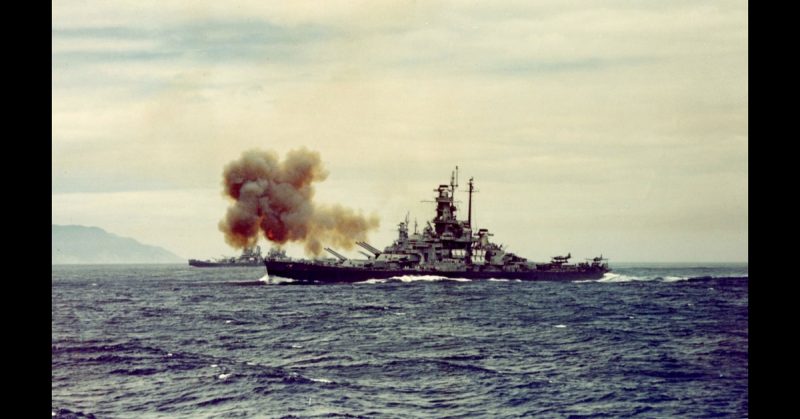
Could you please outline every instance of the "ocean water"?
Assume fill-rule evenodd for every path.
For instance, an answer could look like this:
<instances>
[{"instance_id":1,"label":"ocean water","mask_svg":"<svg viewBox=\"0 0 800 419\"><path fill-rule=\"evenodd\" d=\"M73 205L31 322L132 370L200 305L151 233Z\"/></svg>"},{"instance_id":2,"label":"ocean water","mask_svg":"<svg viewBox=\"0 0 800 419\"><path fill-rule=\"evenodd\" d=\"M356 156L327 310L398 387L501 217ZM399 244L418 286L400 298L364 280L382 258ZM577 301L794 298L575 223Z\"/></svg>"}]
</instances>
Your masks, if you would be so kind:
<instances>
[{"instance_id":1,"label":"ocean water","mask_svg":"<svg viewBox=\"0 0 800 419\"><path fill-rule=\"evenodd\" d=\"M267 285L258 280L265 274L260 268L203 269L177 265L81 266L52 266L52 416L112 418L145 417L647 417L748 417L748 269L746 264L611 264L614 271L599 281L571 282L456 281L425 277L342 285Z\"/></svg>"}]
</instances>

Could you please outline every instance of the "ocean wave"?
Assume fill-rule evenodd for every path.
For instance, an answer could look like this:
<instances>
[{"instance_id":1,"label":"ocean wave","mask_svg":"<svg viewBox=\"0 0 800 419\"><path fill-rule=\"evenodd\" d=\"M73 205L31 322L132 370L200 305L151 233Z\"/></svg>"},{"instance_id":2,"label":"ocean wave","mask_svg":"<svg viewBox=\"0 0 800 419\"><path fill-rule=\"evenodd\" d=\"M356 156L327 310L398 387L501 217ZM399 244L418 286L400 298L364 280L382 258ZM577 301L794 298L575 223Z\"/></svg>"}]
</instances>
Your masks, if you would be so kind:
<instances>
[{"instance_id":1,"label":"ocean wave","mask_svg":"<svg viewBox=\"0 0 800 419\"><path fill-rule=\"evenodd\" d=\"M368 279L368 280L357 282L355 283L358 284L382 284L387 282L387 280L385 279Z\"/></svg>"},{"instance_id":2,"label":"ocean wave","mask_svg":"<svg viewBox=\"0 0 800 419\"><path fill-rule=\"evenodd\" d=\"M164 372L164 369L154 368L119 368L113 370L109 372L109 374L129 376L147 376L156 374Z\"/></svg>"},{"instance_id":3,"label":"ocean wave","mask_svg":"<svg viewBox=\"0 0 800 419\"><path fill-rule=\"evenodd\" d=\"M403 275L401 276L394 276L389 279L392 280L398 280L402 282L434 281L445 281L468 282L472 280L465 278L454 278L442 276L434 275Z\"/></svg>"},{"instance_id":4,"label":"ocean wave","mask_svg":"<svg viewBox=\"0 0 800 419\"><path fill-rule=\"evenodd\" d=\"M644 281L677 282L688 281L692 282L710 280L748 280L747 274L739 275L684 276L664 275L648 275L642 276L612 272L604 274L603 278L570 281L576 283L587 283L591 282L606 283L619 283ZM355 282L355 284L375 284L398 283L431 282L466 282L481 281L467 278L451 277L436 275L401 275L388 278L373 278L362 281ZM275 276L266 276L254 281L229 282L235 285L279 285L297 283L293 279ZM535 282L533 281L524 281L520 279L496 278L489 278L484 281L493 282Z\"/></svg>"},{"instance_id":5,"label":"ocean wave","mask_svg":"<svg viewBox=\"0 0 800 419\"><path fill-rule=\"evenodd\" d=\"M584 280L572 281L575 283L584 283L588 282L609 283L630 282L651 281L655 281L671 283L687 281L692 282L718 280L748 280L748 275L727 275L691 276L636 276L613 273L606 273L601 279L593 280Z\"/></svg>"},{"instance_id":6,"label":"ocean wave","mask_svg":"<svg viewBox=\"0 0 800 419\"><path fill-rule=\"evenodd\" d=\"M386 311L396 307L383 306L381 305L362 305L360 306L354 306L348 307L348 310L353 311Z\"/></svg>"},{"instance_id":7,"label":"ocean wave","mask_svg":"<svg viewBox=\"0 0 800 419\"><path fill-rule=\"evenodd\" d=\"M346 355L337 356L329 355L324 355L293 361L288 363L283 366L291 366L295 367L299 366L318 365L340 365L354 361L354 357Z\"/></svg>"},{"instance_id":8,"label":"ocean wave","mask_svg":"<svg viewBox=\"0 0 800 419\"><path fill-rule=\"evenodd\" d=\"M252 286L275 285L280 285L294 283L295 280L278 276L270 276L267 274L256 280L230 281L222 281L221 284L240 286Z\"/></svg>"},{"instance_id":9,"label":"ocean wave","mask_svg":"<svg viewBox=\"0 0 800 419\"><path fill-rule=\"evenodd\" d=\"M83 418L92 419L96 416L92 413L85 413L81 411L73 411L69 409L65 408L60 408L55 411L51 411L51 416L58 419L62 419Z\"/></svg>"},{"instance_id":10,"label":"ocean wave","mask_svg":"<svg viewBox=\"0 0 800 419\"><path fill-rule=\"evenodd\" d=\"M381 284L393 282L411 283L414 282L432 282L443 281L466 282L470 282L473 280L466 278L457 278L434 275L403 275L399 276L395 276L384 279L373 278L357 282L357 284Z\"/></svg>"},{"instance_id":11,"label":"ocean wave","mask_svg":"<svg viewBox=\"0 0 800 419\"><path fill-rule=\"evenodd\" d=\"M64 418L91 417L330 417L337 412L358 417L486 416L487 411L503 417L580 416L599 409L610 417L627 416L647 405L653 408L643 415L663 417L698 416L747 417L749 310L748 280L719 279L747 277L746 265L704 267L684 264L676 266L655 265L616 266L607 280L642 282L593 284L547 281L506 281L501 273L492 274L501 281L446 282L446 278L428 278L437 282L394 282L382 285L296 286L268 287L260 280L265 271L195 270L182 266L152 266L148 271L120 279L116 271L85 270L80 280L55 281L52 288L51 377L51 414ZM261 282L262 286L232 286L231 281ZM115 298L130 298L130 303L97 304ZM457 272L439 272L435 275L468 276Z\"/></svg>"},{"instance_id":12,"label":"ocean wave","mask_svg":"<svg viewBox=\"0 0 800 419\"><path fill-rule=\"evenodd\" d=\"M265 274L259 281L263 282L265 284L271 285L275 285L286 284L296 282L292 279L278 276L270 276L269 274Z\"/></svg>"},{"instance_id":13,"label":"ocean wave","mask_svg":"<svg viewBox=\"0 0 800 419\"><path fill-rule=\"evenodd\" d=\"M282 378L282 382L286 384L311 384L315 383L326 384L335 384L335 382L329 379L323 378L317 378L307 377L296 372L291 372L286 375Z\"/></svg>"},{"instance_id":14,"label":"ocean wave","mask_svg":"<svg viewBox=\"0 0 800 419\"><path fill-rule=\"evenodd\" d=\"M697 282L715 280L749 280L749 275L741 275L737 276L731 275L727 275L725 276L711 276L691 277L687 279L690 282Z\"/></svg>"},{"instance_id":15,"label":"ocean wave","mask_svg":"<svg viewBox=\"0 0 800 419\"><path fill-rule=\"evenodd\" d=\"M623 282L641 281L648 280L647 278L642 278L631 276L614 273L607 273L600 279L596 280L596 282L608 283Z\"/></svg>"}]
</instances>

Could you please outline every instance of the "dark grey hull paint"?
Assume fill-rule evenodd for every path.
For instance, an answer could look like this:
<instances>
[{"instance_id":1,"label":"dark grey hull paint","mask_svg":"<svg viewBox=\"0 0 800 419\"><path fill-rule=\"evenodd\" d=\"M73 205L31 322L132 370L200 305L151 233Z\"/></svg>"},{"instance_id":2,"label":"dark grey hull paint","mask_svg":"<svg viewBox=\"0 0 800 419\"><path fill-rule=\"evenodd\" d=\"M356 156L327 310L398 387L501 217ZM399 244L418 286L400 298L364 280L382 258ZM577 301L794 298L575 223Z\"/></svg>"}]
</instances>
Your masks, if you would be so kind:
<instances>
[{"instance_id":1,"label":"dark grey hull paint","mask_svg":"<svg viewBox=\"0 0 800 419\"><path fill-rule=\"evenodd\" d=\"M266 261L265 264L270 276L278 276L311 283L348 283L359 282L371 279L386 279L409 275L432 275L453 278L462 278L478 280L499 279L515 279L527 281L572 281L579 280L600 279L608 270L595 268L567 271L546 271L540 270L516 272L486 271L442 271L409 269L393 270L335 266L330 266L300 262Z\"/></svg>"},{"instance_id":2,"label":"dark grey hull paint","mask_svg":"<svg viewBox=\"0 0 800 419\"><path fill-rule=\"evenodd\" d=\"M258 267L262 266L262 262L244 263L228 263L212 262L196 260L193 259L188 261L190 266L206 268L214 268L237 267Z\"/></svg>"}]
</instances>

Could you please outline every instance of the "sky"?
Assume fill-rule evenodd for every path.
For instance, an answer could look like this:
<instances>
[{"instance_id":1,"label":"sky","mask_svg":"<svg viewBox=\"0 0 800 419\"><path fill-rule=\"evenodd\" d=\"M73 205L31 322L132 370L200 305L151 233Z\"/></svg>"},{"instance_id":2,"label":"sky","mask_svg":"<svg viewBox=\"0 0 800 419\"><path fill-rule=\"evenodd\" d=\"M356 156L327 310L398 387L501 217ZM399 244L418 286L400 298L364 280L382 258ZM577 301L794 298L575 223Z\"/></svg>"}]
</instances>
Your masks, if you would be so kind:
<instances>
[{"instance_id":1,"label":"sky","mask_svg":"<svg viewBox=\"0 0 800 419\"><path fill-rule=\"evenodd\" d=\"M466 218L466 180L474 177L473 225L487 229L510 251L538 262L568 252L580 259L602 254L613 262L745 262L748 258L748 5L745 1L542 0L530 1L147 1L64 0L52 3L52 223L94 226L169 250L185 258L208 258L236 254L217 227L230 203L223 195L222 168L249 149L275 150L280 156L302 147L319 152L329 177L316 185L315 200L378 215L381 223L368 242L379 248L389 245L406 213L422 227L434 214L433 190L459 166L459 218ZM288 246L289 255L302 256L302 246Z\"/></svg>"}]
</instances>

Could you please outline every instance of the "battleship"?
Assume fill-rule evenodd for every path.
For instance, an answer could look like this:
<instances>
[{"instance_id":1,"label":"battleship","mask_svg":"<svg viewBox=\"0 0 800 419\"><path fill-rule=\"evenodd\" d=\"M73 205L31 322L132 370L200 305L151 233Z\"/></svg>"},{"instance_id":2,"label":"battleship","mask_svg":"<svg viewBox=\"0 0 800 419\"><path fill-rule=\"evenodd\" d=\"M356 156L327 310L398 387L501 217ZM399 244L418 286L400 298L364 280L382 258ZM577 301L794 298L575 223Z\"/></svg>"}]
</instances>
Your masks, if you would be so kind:
<instances>
[{"instance_id":1,"label":"battleship","mask_svg":"<svg viewBox=\"0 0 800 419\"><path fill-rule=\"evenodd\" d=\"M223 257L213 260L205 260L189 259L189 265L191 266L203 268L218 267L244 267L253 266L260 267L266 259L262 256L260 246L252 246L245 248L240 256L236 257ZM269 255L274 259L276 259L276 254L272 251Z\"/></svg>"},{"instance_id":2,"label":"battleship","mask_svg":"<svg viewBox=\"0 0 800 419\"><path fill-rule=\"evenodd\" d=\"M490 241L491 234L485 227L473 232L472 219L472 196L475 191L474 178L470 178L467 191L469 195L467 220L459 220L456 215L457 210L454 194L458 185L458 166L447 184L441 184L435 191L436 215L419 233L415 221L414 232L409 234L409 217L398 224L398 238L382 251L363 241L355 242L367 252L360 252L367 259L350 259L330 248L324 249L335 258L316 260L268 257L263 260L269 276L276 276L307 283L349 283L375 279L398 279L405 276L434 276L448 278L462 278L479 280L500 279L531 281L566 281L598 279L610 270L606 259L601 255L576 264L569 263L571 252L564 256L554 256L548 263L537 263L521 257Z\"/></svg>"}]
</instances>

